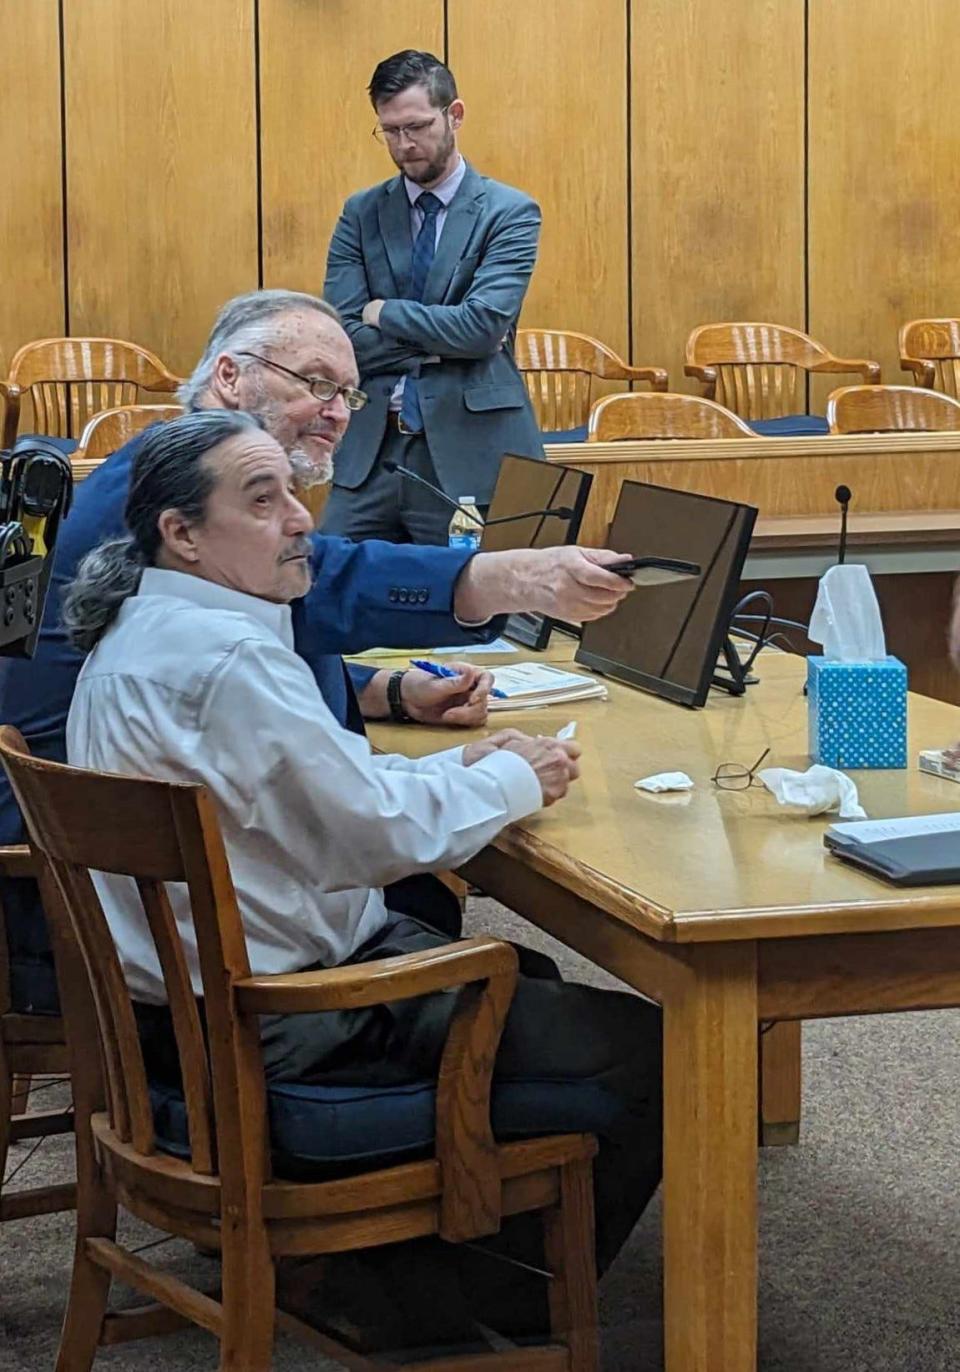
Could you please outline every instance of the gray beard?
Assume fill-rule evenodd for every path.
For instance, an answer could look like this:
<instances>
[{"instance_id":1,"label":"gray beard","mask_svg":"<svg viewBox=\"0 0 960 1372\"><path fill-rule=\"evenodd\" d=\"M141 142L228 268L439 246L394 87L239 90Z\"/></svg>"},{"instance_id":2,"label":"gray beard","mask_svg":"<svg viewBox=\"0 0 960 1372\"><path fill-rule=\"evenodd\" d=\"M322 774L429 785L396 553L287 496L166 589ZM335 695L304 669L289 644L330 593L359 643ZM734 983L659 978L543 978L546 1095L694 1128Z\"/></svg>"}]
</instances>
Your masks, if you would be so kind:
<instances>
[{"instance_id":1,"label":"gray beard","mask_svg":"<svg viewBox=\"0 0 960 1372\"><path fill-rule=\"evenodd\" d=\"M318 462L311 458L302 448L294 447L288 455L296 485L303 490L308 490L330 483L333 475L333 462L331 457L326 457Z\"/></svg>"}]
</instances>

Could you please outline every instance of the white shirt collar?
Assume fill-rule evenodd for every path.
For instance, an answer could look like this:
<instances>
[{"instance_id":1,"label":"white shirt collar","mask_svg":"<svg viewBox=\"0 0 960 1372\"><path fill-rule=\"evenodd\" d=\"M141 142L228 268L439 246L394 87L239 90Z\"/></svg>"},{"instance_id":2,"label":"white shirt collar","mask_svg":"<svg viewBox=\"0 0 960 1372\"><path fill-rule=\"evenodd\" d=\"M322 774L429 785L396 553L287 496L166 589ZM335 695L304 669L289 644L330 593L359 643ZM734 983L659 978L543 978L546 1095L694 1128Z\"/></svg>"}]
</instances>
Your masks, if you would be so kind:
<instances>
[{"instance_id":1,"label":"white shirt collar","mask_svg":"<svg viewBox=\"0 0 960 1372\"><path fill-rule=\"evenodd\" d=\"M290 606L273 602L235 590L200 577L167 569L148 567L143 572L137 594L166 596L187 600L206 608L245 614L257 619L274 633L286 647L293 648L292 616Z\"/></svg>"},{"instance_id":2,"label":"white shirt collar","mask_svg":"<svg viewBox=\"0 0 960 1372\"><path fill-rule=\"evenodd\" d=\"M466 171L466 164L462 156L458 156L458 161L453 171L437 186L433 187L431 193L441 200L445 208L448 207L460 186ZM415 206L416 201L425 188L413 182L404 176L403 180L407 196L411 206Z\"/></svg>"}]
</instances>

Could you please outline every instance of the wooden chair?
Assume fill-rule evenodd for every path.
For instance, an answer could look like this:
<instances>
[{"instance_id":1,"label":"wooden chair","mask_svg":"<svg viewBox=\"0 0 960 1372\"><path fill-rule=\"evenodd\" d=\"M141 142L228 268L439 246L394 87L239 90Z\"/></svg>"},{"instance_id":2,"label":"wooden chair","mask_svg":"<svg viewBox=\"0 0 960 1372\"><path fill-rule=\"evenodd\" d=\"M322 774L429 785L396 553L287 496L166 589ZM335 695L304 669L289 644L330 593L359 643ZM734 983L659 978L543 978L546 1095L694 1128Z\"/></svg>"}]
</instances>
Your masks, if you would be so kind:
<instances>
[{"instance_id":1,"label":"wooden chair","mask_svg":"<svg viewBox=\"0 0 960 1372\"><path fill-rule=\"evenodd\" d=\"M138 405L121 406L101 411L87 422L80 437L78 450L72 456L77 459L100 459L109 456L133 437L155 422L165 422L178 417L184 413L183 407L176 405Z\"/></svg>"},{"instance_id":2,"label":"wooden chair","mask_svg":"<svg viewBox=\"0 0 960 1372\"><path fill-rule=\"evenodd\" d=\"M960 400L960 319L950 318L912 320L902 325L899 331L900 368L913 372L916 386L935 389Z\"/></svg>"},{"instance_id":3,"label":"wooden chair","mask_svg":"<svg viewBox=\"0 0 960 1372\"><path fill-rule=\"evenodd\" d=\"M606 396L596 402L591 410L588 425L588 441L597 442L637 439L712 439L756 437L754 431L734 413L713 401L681 393L664 393L650 392Z\"/></svg>"},{"instance_id":4,"label":"wooden chair","mask_svg":"<svg viewBox=\"0 0 960 1372\"><path fill-rule=\"evenodd\" d=\"M520 329L516 335L515 355L517 366L523 376L540 429L548 432L573 430L587 424L592 398L593 380L648 381L658 391L667 391L668 373L660 367L629 367L610 349L596 339L579 333L536 329Z\"/></svg>"},{"instance_id":5,"label":"wooden chair","mask_svg":"<svg viewBox=\"0 0 960 1372\"><path fill-rule=\"evenodd\" d=\"M239 911L213 802L204 788L84 771L32 758L17 730L0 727L0 755L27 823L60 970L77 1112L78 1238L57 1372L86 1372L98 1346L196 1323L220 1337L220 1368L256 1372L269 1368L275 1320L357 1372L387 1365L351 1351L291 1315L274 1312L276 1260L345 1251L432 1234L456 1243L496 1232L504 1215L543 1211L550 1268L551 1345L417 1364L419 1368L582 1370L598 1368L591 1165L596 1143L590 1135L568 1134L497 1144L489 1119L492 1065L516 980L516 953L509 944L480 937L421 953L326 971L252 977ZM278 1179L273 1173L264 1078L258 1016L360 1008L453 987L461 988L435 1086L435 1142L425 1157L392 1165L376 1155L359 1174L309 1182ZM161 1150L134 1014L112 938L90 875L92 869L134 877L163 970L182 1071L187 1135L181 1157ZM214 1300L116 1243L117 1203L152 1226L222 1252L222 1295ZM188 884L204 991L204 1031L165 884ZM159 1302L135 1312L106 1312L113 1276Z\"/></svg>"},{"instance_id":6,"label":"wooden chair","mask_svg":"<svg viewBox=\"0 0 960 1372\"><path fill-rule=\"evenodd\" d=\"M880 365L869 360L836 358L822 345L795 329L770 323L738 322L701 325L687 339L685 374L701 381L705 398L717 400L745 419L758 420L805 412L806 408L805 382L807 373L859 373L865 382L880 382Z\"/></svg>"},{"instance_id":7,"label":"wooden chair","mask_svg":"<svg viewBox=\"0 0 960 1372\"><path fill-rule=\"evenodd\" d=\"M134 343L114 339L70 337L38 340L22 346L14 355L5 387L3 447L11 447L16 438L23 394L28 393L33 407L32 431L58 437L77 438L91 416L106 408L137 403L141 391L173 393L182 380L172 374L154 354Z\"/></svg>"},{"instance_id":8,"label":"wooden chair","mask_svg":"<svg viewBox=\"0 0 960 1372\"><path fill-rule=\"evenodd\" d=\"M826 415L831 433L842 434L923 431L960 431L960 401L941 393L912 386L887 385L869 386L843 386L828 396Z\"/></svg>"},{"instance_id":9,"label":"wooden chair","mask_svg":"<svg viewBox=\"0 0 960 1372\"><path fill-rule=\"evenodd\" d=\"M10 971L2 909L0 909L0 1222L75 1208L76 1187L73 1183L22 1188L3 1195L3 1179L11 1143L73 1132L74 1120L71 1110L51 1110L28 1113L28 1099L31 1079L38 1075L66 1076L68 1071L67 1048L62 1018L57 1016L17 1012L13 1007L10 988ZM27 846L0 848L0 875L7 877L30 877L36 872Z\"/></svg>"}]
</instances>

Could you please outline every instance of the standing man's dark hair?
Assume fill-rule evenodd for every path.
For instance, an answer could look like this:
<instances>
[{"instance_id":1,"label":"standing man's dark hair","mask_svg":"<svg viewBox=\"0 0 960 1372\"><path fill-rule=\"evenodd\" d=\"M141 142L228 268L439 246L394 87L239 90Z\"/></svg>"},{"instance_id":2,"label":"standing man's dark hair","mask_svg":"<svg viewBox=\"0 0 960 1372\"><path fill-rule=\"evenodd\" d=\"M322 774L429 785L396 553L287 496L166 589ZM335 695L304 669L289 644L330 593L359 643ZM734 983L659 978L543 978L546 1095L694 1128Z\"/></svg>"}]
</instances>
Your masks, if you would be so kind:
<instances>
[{"instance_id":1,"label":"standing man's dark hair","mask_svg":"<svg viewBox=\"0 0 960 1372\"><path fill-rule=\"evenodd\" d=\"M431 53L417 50L402 50L378 63L367 90L374 108L417 83L425 87L431 104L437 108L446 107L458 98L456 83L451 70Z\"/></svg>"}]
</instances>

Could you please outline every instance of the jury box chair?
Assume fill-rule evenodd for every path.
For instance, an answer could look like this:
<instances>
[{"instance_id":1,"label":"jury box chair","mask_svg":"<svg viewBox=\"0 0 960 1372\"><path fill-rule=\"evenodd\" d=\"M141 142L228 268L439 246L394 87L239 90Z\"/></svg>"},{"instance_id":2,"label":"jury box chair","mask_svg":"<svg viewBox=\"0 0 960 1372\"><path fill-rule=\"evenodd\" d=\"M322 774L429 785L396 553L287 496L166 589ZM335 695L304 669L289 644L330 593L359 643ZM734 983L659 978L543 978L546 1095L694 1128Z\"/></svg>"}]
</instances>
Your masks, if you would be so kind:
<instances>
[{"instance_id":1,"label":"jury box chair","mask_svg":"<svg viewBox=\"0 0 960 1372\"><path fill-rule=\"evenodd\" d=\"M960 431L960 401L942 393L913 386L887 385L842 386L828 396L826 415L831 433L842 434L925 431Z\"/></svg>"},{"instance_id":2,"label":"jury box chair","mask_svg":"<svg viewBox=\"0 0 960 1372\"><path fill-rule=\"evenodd\" d=\"M90 416L102 410L139 401L141 392L173 393L180 382L152 352L134 343L116 339L69 337L37 340L23 346L14 354L4 388L5 406L3 426L3 448L11 447L16 438L23 395L28 393L33 413L31 431L55 437L77 439Z\"/></svg>"},{"instance_id":3,"label":"jury box chair","mask_svg":"<svg viewBox=\"0 0 960 1372\"><path fill-rule=\"evenodd\" d=\"M693 330L686 343L685 374L700 381L706 398L720 402L746 420L766 420L801 413L806 410L806 377L808 373L858 373L864 382L880 382L880 364L864 359L846 359L833 355L824 346L798 330L777 324L754 322L708 323Z\"/></svg>"},{"instance_id":4,"label":"jury box chair","mask_svg":"<svg viewBox=\"0 0 960 1372\"><path fill-rule=\"evenodd\" d=\"M913 320L903 324L899 331L899 352L901 369L912 372L916 386L933 389L960 399L960 318L931 318Z\"/></svg>"},{"instance_id":5,"label":"jury box chair","mask_svg":"<svg viewBox=\"0 0 960 1372\"><path fill-rule=\"evenodd\" d=\"M629 394L607 396L597 401L592 408L588 424L588 441L597 442L625 440L757 438L755 432L736 414L713 401L681 393L636 392Z\"/></svg>"},{"instance_id":6,"label":"jury box chair","mask_svg":"<svg viewBox=\"0 0 960 1372\"><path fill-rule=\"evenodd\" d=\"M175 405L134 404L114 407L100 412L92 417L85 426L80 437L79 446L73 457L77 459L102 459L116 451L133 437L154 423L167 422L184 414L183 406Z\"/></svg>"},{"instance_id":7,"label":"jury box chair","mask_svg":"<svg viewBox=\"0 0 960 1372\"><path fill-rule=\"evenodd\" d=\"M0 754L26 821L59 967L74 1082L78 1178L76 1251L57 1372L86 1372L97 1347L194 1323L220 1338L220 1368L256 1372L269 1368L275 1322L302 1336L351 1369L383 1368L275 1307L275 1264L282 1258L329 1254L434 1234L454 1244L496 1232L503 1218L521 1212L543 1212L550 1283L551 1342L543 1346L419 1364L439 1369L492 1367L593 1372L598 1367L592 1193L593 1137L580 1133L497 1141L494 1130L519 1130L538 1086L490 1085L494 1059L516 980L516 952L510 945L485 936L394 959L297 974L253 977L223 841L211 798L204 788L96 773L33 758L16 729L0 727ZM264 1083L258 1016L359 1008L452 988L460 989L436 1080L377 1090ZM124 976L90 871L127 874L135 880L164 975L182 1075L180 1092L149 1083ZM222 1293L204 1295L116 1241L117 1205L159 1229L222 1252ZM202 1018L164 884L187 883L205 996ZM110 1279L117 1278L157 1302L134 1312L107 1312ZM309 1164L316 1180L294 1180Z\"/></svg>"},{"instance_id":8,"label":"jury box chair","mask_svg":"<svg viewBox=\"0 0 960 1372\"><path fill-rule=\"evenodd\" d=\"M594 381L648 381L654 390L667 391L668 373L660 367L630 367L601 341L580 333L546 329L519 329L516 336L515 359L526 385L539 427L546 433L575 433L586 426L593 397Z\"/></svg>"}]
</instances>

